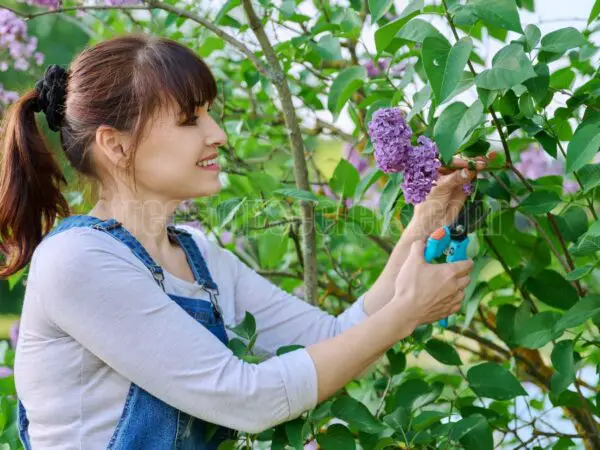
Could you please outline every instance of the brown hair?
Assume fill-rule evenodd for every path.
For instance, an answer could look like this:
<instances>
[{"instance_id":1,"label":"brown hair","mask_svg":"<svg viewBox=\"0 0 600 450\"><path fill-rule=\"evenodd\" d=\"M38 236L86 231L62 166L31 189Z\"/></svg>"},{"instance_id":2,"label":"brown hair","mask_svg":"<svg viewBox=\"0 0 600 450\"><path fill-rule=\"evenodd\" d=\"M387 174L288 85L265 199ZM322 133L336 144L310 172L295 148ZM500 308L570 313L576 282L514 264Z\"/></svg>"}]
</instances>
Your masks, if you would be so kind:
<instances>
[{"instance_id":1,"label":"brown hair","mask_svg":"<svg viewBox=\"0 0 600 450\"><path fill-rule=\"evenodd\" d=\"M185 124L193 121L196 108L213 101L217 93L216 82L209 68L192 50L170 39L137 33L116 37L87 48L76 57L69 67L63 120L59 130L61 146L69 162L79 174L97 179L90 151L98 126L106 125L131 133L133 142L127 164L127 169L132 169L135 150L142 140L150 118L161 108L178 105ZM0 278L10 276L28 264L35 248L52 228L56 218L70 216L70 208L60 189L66 181L35 120L38 91L34 89L25 94L8 109L2 128L2 158L0 172L0 251L7 258L0 270Z\"/></svg>"}]
</instances>

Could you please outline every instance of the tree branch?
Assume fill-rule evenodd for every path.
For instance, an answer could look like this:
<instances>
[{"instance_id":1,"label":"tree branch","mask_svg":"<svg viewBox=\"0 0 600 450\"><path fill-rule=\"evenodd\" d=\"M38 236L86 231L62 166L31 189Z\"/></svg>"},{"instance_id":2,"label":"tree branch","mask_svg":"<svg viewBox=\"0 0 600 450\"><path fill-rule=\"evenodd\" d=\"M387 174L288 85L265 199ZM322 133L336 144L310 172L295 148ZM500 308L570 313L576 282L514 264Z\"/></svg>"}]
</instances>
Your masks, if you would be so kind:
<instances>
[{"instance_id":1,"label":"tree branch","mask_svg":"<svg viewBox=\"0 0 600 450\"><path fill-rule=\"evenodd\" d=\"M249 22L250 27L253 31L264 53L270 67L271 79L278 91L286 125L289 131L289 136L294 163L294 173L297 187L303 190L310 191L310 187L303 138L296 114L288 84L276 54L266 34L262 23L255 11L250 0L242 0L243 7ZM313 305L317 300L317 269L316 246L316 232L314 224L314 205L307 201L301 201L302 231L303 243L304 275L306 300Z\"/></svg>"},{"instance_id":2,"label":"tree branch","mask_svg":"<svg viewBox=\"0 0 600 450\"><path fill-rule=\"evenodd\" d=\"M221 38L242 53L252 61L260 72L271 80L272 75L266 65L244 44L233 36L224 31L212 22L193 13L176 7L169 4L152 0L145 0L146 5L122 5L118 6L110 5L90 5L60 8L48 10L30 14L17 11L1 4L0 8L7 9L26 20L30 20L42 16L52 14L59 14L71 11L112 10L128 11L135 10L144 10L161 9L189 19L203 26Z\"/></svg>"}]
</instances>

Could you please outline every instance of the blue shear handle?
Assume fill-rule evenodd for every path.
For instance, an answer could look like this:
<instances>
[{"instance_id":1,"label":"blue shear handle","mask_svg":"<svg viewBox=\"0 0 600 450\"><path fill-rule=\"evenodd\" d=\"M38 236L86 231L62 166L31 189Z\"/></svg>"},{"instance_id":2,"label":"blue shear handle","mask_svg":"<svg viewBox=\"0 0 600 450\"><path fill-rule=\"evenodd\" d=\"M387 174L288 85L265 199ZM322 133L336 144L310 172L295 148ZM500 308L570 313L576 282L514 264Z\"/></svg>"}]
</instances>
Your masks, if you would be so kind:
<instances>
[{"instance_id":1,"label":"blue shear handle","mask_svg":"<svg viewBox=\"0 0 600 450\"><path fill-rule=\"evenodd\" d=\"M469 242L469 237L467 237L462 241L452 241L450 245L450 249L446 261L449 262L455 262L462 261L467 259L467 249Z\"/></svg>"},{"instance_id":2,"label":"blue shear handle","mask_svg":"<svg viewBox=\"0 0 600 450\"><path fill-rule=\"evenodd\" d=\"M430 263L436 258L440 257L449 244L451 239L449 227L445 226L443 229L437 230L433 235L428 238L425 249L424 254L424 258L426 262Z\"/></svg>"},{"instance_id":3,"label":"blue shear handle","mask_svg":"<svg viewBox=\"0 0 600 450\"><path fill-rule=\"evenodd\" d=\"M469 238L467 237L461 241L457 241L451 240L449 227L445 226L443 229L444 233L438 233L437 238L430 236L427 241L426 245L424 258L426 262L430 263L434 259L440 256L449 244L449 251L446 260L448 263L461 261L467 259L467 253L466 253L469 242ZM444 318L439 321L440 326L447 328L448 326L448 318Z\"/></svg>"},{"instance_id":4,"label":"blue shear handle","mask_svg":"<svg viewBox=\"0 0 600 450\"><path fill-rule=\"evenodd\" d=\"M469 242L469 238L467 237L462 241L451 241L450 246L449 253L446 259L446 261L450 263L465 260L467 259L467 253L466 253ZM448 326L448 318L444 318L439 321L439 323L442 327L447 328Z\"/></svg>"}]
</instances>

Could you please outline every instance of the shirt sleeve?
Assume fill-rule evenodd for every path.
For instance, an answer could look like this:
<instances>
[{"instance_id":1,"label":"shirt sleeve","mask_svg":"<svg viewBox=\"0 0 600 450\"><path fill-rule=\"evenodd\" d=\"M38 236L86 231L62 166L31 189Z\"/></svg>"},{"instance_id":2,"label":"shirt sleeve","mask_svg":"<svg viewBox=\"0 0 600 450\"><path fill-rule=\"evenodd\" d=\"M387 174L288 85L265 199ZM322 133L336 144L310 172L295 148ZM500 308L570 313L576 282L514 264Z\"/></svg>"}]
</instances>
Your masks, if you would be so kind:
<instances>
[{"instance_id":1,"label":"shirt sleeve","mask_svg":"<svg viewBox=\"0 0 600 450\"><path fill-rule=\"evenodd\" d=\"M246 363L235 356L222 342L176 304L159 287L147 269L136 262L136 257L122 244L103 232L87 228L74 228L51 237L37 247L28 282L41 283L37 288L45 293L44 306L50 321L119 373L166 403L197 418L246 432L257 433L275 425L294 418L317 404L317 377L314 363L306 350L301 349L255 364Z\"/></svg>"},{"instance_id":2,"label":"shirt sleeve","mask_svg":"<svg viewBox=\"0 0 600 450\"><path fill-rule=\"evenodd\" d=\"M257 334L256 346L268 354L274 355L279 347L293 344L307 346L336 336L355 325L365 320L368 316L364 310L364 293L354 303L338 316L334 316L320 308L312 305L297 297L286 292L248 266L229 250L221 247L203 236L209 249L208 257L226 258L234 276L235 290L235 313L236 323L242 322L247 310L256 318Z\"/></svg>"}]
</instances>

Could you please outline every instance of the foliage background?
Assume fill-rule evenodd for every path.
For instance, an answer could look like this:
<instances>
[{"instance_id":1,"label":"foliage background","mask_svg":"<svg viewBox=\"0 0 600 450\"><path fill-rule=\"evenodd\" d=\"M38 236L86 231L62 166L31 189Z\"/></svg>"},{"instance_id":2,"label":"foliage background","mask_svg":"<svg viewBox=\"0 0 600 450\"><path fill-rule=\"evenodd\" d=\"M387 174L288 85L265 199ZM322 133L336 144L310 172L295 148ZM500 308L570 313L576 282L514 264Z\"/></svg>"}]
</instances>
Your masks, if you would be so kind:
<instances>
[{"instance_id":1,"label":"foliage background","mask_svg":"<svg viewBox=\"0 0 600 450\"><path fill-rule=\"evenodd\" d=\"M32 87L48 63L66 64L85 46L124 32L143 31L170 37L188 45L208 61L219 81L220 97L213 113L229 135L229 145L221 154L224 190L217 196L184 203L173 220L194 223L276 284L337 315L374 282L412 214L400 191L401 174L385 175L375 166L366 126L375 109L397 105L405 111L415 133L433 137L446 161L454 154L473 156L496 150L494 167L480 176L476 188L494 212L474 237L470 253L476 260L476 276L466 295L463 313L448 330L426 325L395 346L359 380L349 383L341 393L300 418L257 436L242 436L236 445L275 448L320 446L325 449L378 448L600 448L599 340L600 308L598 258L600 227L597 215L600 133L598 59L599 1L576 2L583 15L533 27L536 8L551 11L558 1L502 0L392 2L383 0L251 2L231 0L215 6L172 0L161 2L62 2L59 13L51 0L26 4L12 0L0 0L0 5L28 18L27 29L45 58L44 65L0 72L1 92L21 92ZM22 305L25 271L0 282L0 309L6 339ZM14 383L8 368L0 382L0 423L7 448L16 448ZM75 212L86 212L94 202L93 192L63 163L70 184L66 193ZM254 327L250 316L237 330L242 339L233 344L240 357L257 362L251 348ZM4 364L10 369L14 350L4 341ZM256 33L248 25L253 17L265 34ZM57 148L56 136L47 134Z\"/></svg>"}]
</instances>

